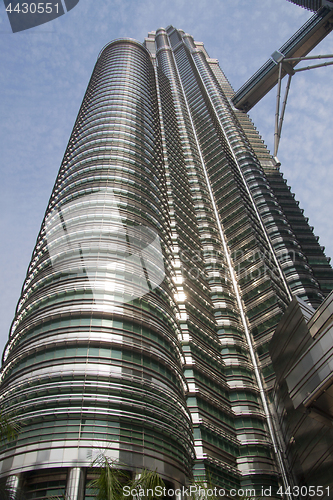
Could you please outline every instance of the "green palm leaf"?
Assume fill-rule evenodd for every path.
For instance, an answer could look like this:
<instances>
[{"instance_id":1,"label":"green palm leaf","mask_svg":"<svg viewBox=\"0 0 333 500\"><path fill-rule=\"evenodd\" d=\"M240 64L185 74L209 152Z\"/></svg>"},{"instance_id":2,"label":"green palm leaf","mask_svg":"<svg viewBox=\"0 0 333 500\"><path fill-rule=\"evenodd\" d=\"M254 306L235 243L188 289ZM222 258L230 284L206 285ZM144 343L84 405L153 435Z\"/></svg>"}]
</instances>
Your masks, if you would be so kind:
<instances>
[{"instance_id":1,"label":"green palm leaf","mask_svg":"<svg viewBox=\"0 0 333 500\"><path fill-rule=\"evenodd\" d=\"M102 454L95 459L92 465L94 467L99 467L99 478L92 480L89 484L89 488L96 489L97 493L96 496L96 500L121 500L123 496L123 485L128 482L129 478L128 474L119 468L119 462L114 461Z\"/></svg>"}]
</instances>

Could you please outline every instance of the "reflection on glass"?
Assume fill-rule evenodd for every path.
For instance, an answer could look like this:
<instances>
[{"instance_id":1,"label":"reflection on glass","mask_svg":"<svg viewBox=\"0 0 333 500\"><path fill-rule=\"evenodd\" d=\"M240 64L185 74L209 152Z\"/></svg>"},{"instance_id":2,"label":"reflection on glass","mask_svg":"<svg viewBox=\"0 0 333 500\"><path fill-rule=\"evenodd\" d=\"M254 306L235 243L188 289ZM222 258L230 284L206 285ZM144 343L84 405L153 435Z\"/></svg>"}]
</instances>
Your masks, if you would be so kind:
<instances>
[{"instance_id":1,"label":"reflection on glass","mask_svg":"<svg viewBox=\"0 0 333 500\"><path fill-rule=\"evenodd\" d=\"M120 204L112 189L105 188L73 200L52 210L46 219L45 226L47 245L54 272L81 275L86 277L93 295L94 303L102 303L107 300L109 306L115 307L141 297L161 284L165 275L162 251L159 237L154 229L141 225L130 225L120 213Z\"/></svg>"}]
</instances>

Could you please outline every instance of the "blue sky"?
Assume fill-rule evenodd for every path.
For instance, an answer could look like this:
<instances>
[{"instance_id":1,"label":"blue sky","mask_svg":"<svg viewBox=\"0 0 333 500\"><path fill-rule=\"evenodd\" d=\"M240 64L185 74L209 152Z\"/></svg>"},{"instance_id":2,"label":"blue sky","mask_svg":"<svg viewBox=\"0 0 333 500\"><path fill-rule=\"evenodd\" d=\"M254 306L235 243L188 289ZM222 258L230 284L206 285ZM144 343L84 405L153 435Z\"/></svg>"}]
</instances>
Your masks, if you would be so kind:
<instances>
[{"instance_id":1,"label":"blue sky","mask_svg":"<svg viewBox=\"0 0 333 500\"><path fill-rule=\"evenodd\" d=\"M203 41L210 56L218 59L231 84L237 89L313 14L285 0L158 0L83 0L69 13L47 24L19 33L12 34L3 4L0 0L0 95L1 119L0 128L1 158L0 200L1 205L0 278L0 349L5 344L26 271L53 185L81 102L98 54L102 47L113 38L129 37L142 41L149 31L172 24L193 35L196 41ZM327 252L333 258L333 195L332 144L330 138L333 125L333 90L332 86L333 66L297 74L293 79L278 156L282 164L281 168ZM249 113L267 144L272 151L276 91L273 90ZM333 54L333 35L329 35L313 52L317 54Z\"/></svg>"}]
</instances>

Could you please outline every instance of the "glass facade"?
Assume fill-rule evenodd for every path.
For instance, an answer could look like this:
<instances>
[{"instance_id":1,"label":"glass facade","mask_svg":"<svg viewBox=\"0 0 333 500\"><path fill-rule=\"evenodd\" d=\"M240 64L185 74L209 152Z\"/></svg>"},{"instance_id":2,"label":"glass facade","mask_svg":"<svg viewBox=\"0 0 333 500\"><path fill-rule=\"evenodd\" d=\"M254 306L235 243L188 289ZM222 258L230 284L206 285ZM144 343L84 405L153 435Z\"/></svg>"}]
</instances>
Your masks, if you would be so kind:
<instances>
[{"instance_id":1,"label":"glass facade","mask_svg":"<svg viewBox=\"0 0 333 500\"><path fill-rule=\"evenodd\" d=\"M166 482L176 487L200 479L225 489L277 487L288 483L291 471L283 456L271 398L275 377L268 346L280 319L295 294L316 309L333 286L333 272L317 240L247 115L235 109L230 100L234 93L218 64L193 37L171 26L148 34L144 46L129 38L112 42L101 51L75 124L38 237L3 358L0 399L4 412L20 416L21 430L16 440L2 443L0 477L29 498L41 499L67 491L72 500L92 499L87 483L94 477L93 460L101 452L135 475L145 468L156 469Z\"/></svg>"}]
</instances>

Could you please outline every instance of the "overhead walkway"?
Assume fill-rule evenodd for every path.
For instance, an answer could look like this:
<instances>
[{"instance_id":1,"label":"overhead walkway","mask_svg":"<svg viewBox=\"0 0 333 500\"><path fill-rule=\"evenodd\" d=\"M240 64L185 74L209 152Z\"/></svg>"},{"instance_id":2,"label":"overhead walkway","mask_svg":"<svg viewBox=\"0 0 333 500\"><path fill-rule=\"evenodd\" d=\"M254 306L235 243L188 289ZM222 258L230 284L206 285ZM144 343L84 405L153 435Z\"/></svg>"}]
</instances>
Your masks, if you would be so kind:
<instances>
[{"instance_id":1,"label":"overhead walkway","mask_svg":"<svg viewBox=\"0 0 333 500\"><path fill-rule=\"evenodd\" d=\"M271 57L235 94L232 99L236 108L247 112L259 101L278 83L279 77L279 63L281 59L304 57L322 40L332 31L333 25L333 3L329 2L327 5L321 8L277 51ZM293 69L299 61L282 62L282 78L287 74L293 74Z\"/></svg>"}]
</instances>

